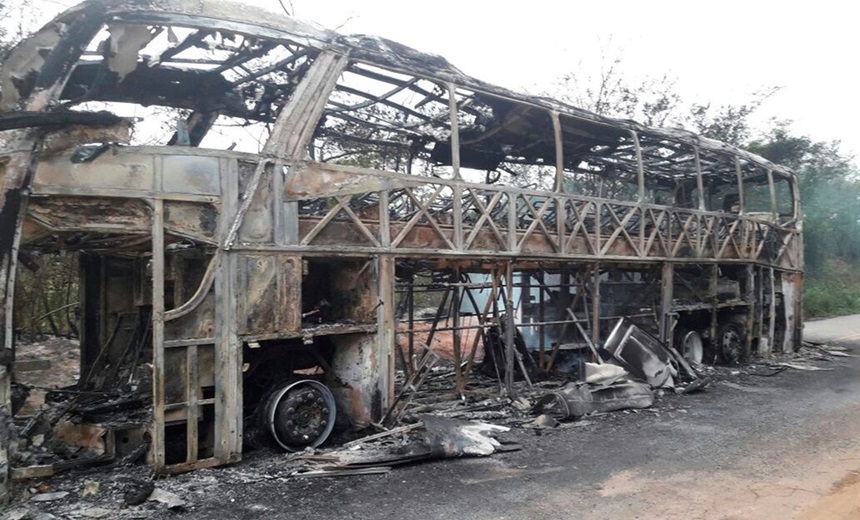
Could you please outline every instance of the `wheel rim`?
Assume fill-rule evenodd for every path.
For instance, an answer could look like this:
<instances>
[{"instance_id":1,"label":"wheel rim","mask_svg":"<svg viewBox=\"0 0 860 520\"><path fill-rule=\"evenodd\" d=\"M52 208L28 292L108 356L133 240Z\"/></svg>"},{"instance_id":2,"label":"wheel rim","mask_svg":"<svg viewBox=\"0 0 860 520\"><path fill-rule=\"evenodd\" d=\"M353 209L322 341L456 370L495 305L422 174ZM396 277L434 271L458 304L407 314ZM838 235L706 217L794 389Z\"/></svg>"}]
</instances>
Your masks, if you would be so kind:
<instances>
[{"instance_id":1,"label":"wheel rim","mask_svg":"<svg viewBox=\"0 0 860 520\"><path fill-rule=\"evenodd\" d=\"M329 389L323 384L313 380L302 380L289 383L279 390L273 393L266 405L266 414L269 430L276 442L283 448L289 451L298 451L307 447L317 447L325 441L333 429L336 412L334 399Z\"/></svg>"},{"instance_id":2,"label":"wheel rim","mask_svg":"<svg viewBox=\"0 0 860 520\"><path fill-rule=\"evenodd\" d=\"M704 351L703 342L700 334L695 331L688 331L683 337L681 343L683 357L691 363L701 364L704 356Z\"/></svg>"}]
</instances>

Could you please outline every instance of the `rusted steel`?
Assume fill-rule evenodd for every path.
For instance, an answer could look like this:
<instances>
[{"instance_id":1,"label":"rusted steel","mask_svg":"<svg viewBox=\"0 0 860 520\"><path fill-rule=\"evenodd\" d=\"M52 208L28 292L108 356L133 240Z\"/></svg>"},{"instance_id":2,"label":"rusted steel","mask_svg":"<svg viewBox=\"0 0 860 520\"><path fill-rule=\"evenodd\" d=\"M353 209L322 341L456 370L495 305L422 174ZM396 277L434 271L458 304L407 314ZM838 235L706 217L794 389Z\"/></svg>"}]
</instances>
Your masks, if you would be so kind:
<instances>
[{"instance_id":1,"label":"rusted steel","mask_svg":"<svg viewBox=\"0 0 860 520\"><path fill-rule=\"evenodd\" d=\"M153 436L147 461L158 471L175 472L237 461L242 455L244 420L256 421L271 384L301 371L315 372L332 390L341 422L364 427L382 419L394 396L395 348L407 349L411 363L419 333L430 343L451 339L458 390L464 393L484 335L503 327L508 356L501 386L513 394L515 342L533 343L543 369L563 364L562 347L591 347L605 337L616 315L636 316L670 345L676 323L713 339L722 323L745 317L747 345L788 350L798 342L803 260L797 183L792 171L737 148L677 129L657 129L597 115L550 99L526 96L470 78L442 59L378 37L340 35L293 19L214 0L93 0L71 9L12 50L0 74L4 111L0 125L14 133L8 152L0 157L0 295L4 302L0 405L8 408L16 264L19 251L43 254L80 253L82 371L98 385L134 384L147 394L145 415L133 426ZM767 191L771 210L766 218L747 210L744 182ZM439 308L431 328L420 331L416 300L422 287L435 292L427 305ZM399 315L395 285L409 283L406 316ZM132 103L143 119L129 119L119 103ZM792 201L779 199L776 184L790 187ZM92 102L110 111L92 113Z\"/></svg>"}]
</instances>

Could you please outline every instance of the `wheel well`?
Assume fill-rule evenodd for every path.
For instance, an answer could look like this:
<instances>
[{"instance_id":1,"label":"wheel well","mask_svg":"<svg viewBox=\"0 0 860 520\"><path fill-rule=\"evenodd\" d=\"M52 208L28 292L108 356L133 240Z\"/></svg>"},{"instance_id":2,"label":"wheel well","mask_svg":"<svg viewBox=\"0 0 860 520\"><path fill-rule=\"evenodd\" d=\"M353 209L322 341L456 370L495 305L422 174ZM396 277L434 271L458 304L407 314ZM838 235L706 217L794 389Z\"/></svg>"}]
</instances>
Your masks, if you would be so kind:
<instances>
[{"instance_id":1,"label":"wheel well","mask_svg":"<svg viewBox=\"0 0 860 520\"><path fill-rule=\"evenodd\" d=\"M243 353L243 399L244 415L247 417L252 415L272 388L287 379L297 377L316 379L325 378L332 361L334 346L326 337L315 337L312 343L306 344L300 339L262 341L245 345Z\"/></svg>"}]
</instances>

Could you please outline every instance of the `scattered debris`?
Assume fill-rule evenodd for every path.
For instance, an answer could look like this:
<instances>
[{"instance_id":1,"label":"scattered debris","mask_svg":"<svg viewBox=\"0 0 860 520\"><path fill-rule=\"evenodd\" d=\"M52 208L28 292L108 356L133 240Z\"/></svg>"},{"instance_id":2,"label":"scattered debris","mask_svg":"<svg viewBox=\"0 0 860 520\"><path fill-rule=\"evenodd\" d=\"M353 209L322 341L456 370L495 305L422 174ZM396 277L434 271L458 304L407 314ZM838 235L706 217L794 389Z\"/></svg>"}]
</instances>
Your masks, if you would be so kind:
<instances>
[{"instance_id":1,"label":"scattered debris","mask_svg":"<svg viewBox=\"0 0 860 520\"><path fill-rule=\"evenodd\" d=\"M86 498L94 496L98 493L99 489L99 482L91 480L84 481L83 489L81 495L82 498Z\"/></svg>"},{"instance_id":2,"label":"scattered debris","mask_svg":"<svg viewBox=\"0 0 860 520\"><path fill-rule=\"evenodd\" d=\"M103 518L113 517L116 515L116 511L108 509L102 508L89 508L85 509L76 511L70 516L75 517L79 517L92 518L96 519Z\"/></svg>"},{"instance_id":3,"label":"scattered debris","mask_svg":"<svg viewBox=\"0 0 860 520\"><path fill-rule=\"evenodd\" d=\"M349 448L380 439L391 436L404 433L424 426L424 422L419 422L412 424L403 426L365 437L348 442L342 446L345 448Z\"/></svg>"},{"instance_id":4,"label":"scattered debris","mask_svg":"<svg viewBox=\"0 0 860 520\"><path fill-rule=\"evenodd\" d=\"M498 396L498 380L481 376L471 378L465 400L455 392L445 391L445 382L454 377L450 368L438 367L427 378L405 410L404 419L413 422L358 438L335 447L310 448L261 463L202 471L189 480L171 479L154 481L140 474L132 479L107 473L101 478L79 468L78 475L67 475L33 485L33 489L43 495L66 493L63 497L44 503L51 513L63 518L104 518L146 516L159 509L177 511L193 509L194 490L215 485L250 484L259 481L286 481L290 479L379 477L395 471L397 466L443 458L494 455L520 446L506 443L506 431L515 428L532 428L535 435L543 435L558 427L589 428L594 422L608 420L628 420L624 415L641 414L640 409L649 412L647 416L662 417L668 409L682 414L688 412L667 401L680 403L685 398L667 392L658 406L662 389L652 389L644 382L616 381L611 384L570 383L560 379L550 379L536 383L531 391L523 380L517 387L518 395L514 400ZM754 377L771 365L786 363L812 366L815 362L829 369L843 357L835 356L829 361L815 359L823 352L817 349L803 349L795 353L777 358L768 363L729 368L722 366L703 366L699 377L682 386L676 383L676 393L690 392L712 384L747 392L768 392L769 388L756 386ZM497 414L500 425L471 419L482 414ZM117 463L110 472L144 471L144 468L125 469ZM614 365L609 362L589 368L600 371ZM85 508L77 498L90 495ZM37 518L28 510L17 509L29 515L20 518ZM613 410L626 410L612 415L600 415ZM418 408L439 413L417 413ZM118 510L120 498L127 511ZM597 351L609 358L599 345ZM583 416L595 419L582 420Z\"/></svg>"},{"instance_id":5,"label":"scattered debris","mask_svg":"<svg viewBox=\"0 0 860 520\"><path fill-rule=\"evenodd\" d=\"M538 428L555 428L560 424L558 420L547 414L541 414L534 420L533 425Z\"/></svg>"},{"instance_id":6,"label":"scattered debris","mask_svg":"<svg viewBox=\"0 0 860 520\"><path fill-rule=\"evenodd\" d=\"M15 509L8 512L3 518L3 520L27 520L30 515L30 511L26 509Z\"/></svg>"},{"instance_id":7,"label":"scattered debris","mask_svg":"<svg viewBox=\"0 0 860 520\"><path fill-rule=\"evenodd\" d=\"M64 498L69 495L69 492L63 491L57 491L59 492L44 493L40 493L32 496L30 499L31 502L45 502L57 500Z\"/></svg>"},{"instance_id":8,"label":"scattered debris","mask_svg":"<svg viewBox=\"0 0 860 520\"><path fill-rule=\"evenodd\" d=\"M505 341L505 329L507 320L502 316L499 321L502 325L489 327L484 336L485 354L479 369L486 375L490 377L497 377L504 381L508 364L508 351ZM513 377L515 381L525 379L530 382L534 377L536 370L536 365L528 350L521 332L515 328L514 333L514 344L513 355L515 363L513 365L515 371Z\"/></svg>"},{"instance_id":9,"label":"scattered debris","mask_svg":"<svg viewBox=\"0 0 860 520\"><path fill-rule=\"evenodd\" d=\"M157 488L155 488L148 498L148 500L158 502L166 505L168 509L176 511L181 510L185 508L186 502L174 493Z\"/></svg>"},{"instance_id":10,"label":"scattered debris","mask_svg":"<svg viewBox=\"0 0 860 520\"><path fill-rule=\"evenodd\" d=\"M549 394L540 399L535 406L536 413L547 413L562 420L573 418L579 418L594 413L601 413L631 408L648 408L654 404L654 394L647 384L632 381L624 383L618 383L608 386L595 386L572 383L561 390Z\"/></svg>"},{"instance_id":11,"label":"scattered debris","mask_svg":"<svg viewBox=\"0 0 860 520\"><path fill-rule=\"evenodd\" d=\"M653 388L674 387L674 377L678 375L678 371L674 364L674 360L672 356L659 341L626 319L621 318L618 322L606 341L603 347L608 352L628 370L635 379L645 381Z\"/></svg>"},{"instance_id":12,"label":"scattered debris","mask_svg":"<svg viewBox=\"0 0 860 520\"><path fill-rule=\"evenodd\" d=\"M124 495L123 504L133 506L138 505L143 503L151 496L155 489L155 483L151 480L146 480L142 481L132 482L128 487Z\"/></svg>"},{"instance_id":13,"label":"scattered debris","mask_svg":"<svg viewBox=\"0 0 860 520\"><path fill-rule=\"evenodd\" d=\"M856 357L858 356L846 352L849 350L844 347L826 345L808 342L804 341L801 348L817 350L826 356L841 357Z\"/></svg>"},{"instance_id":14,"label":"scattered debris","mask_svg":"<svg viewBox=\"0 0 860 520\"><path fill-rule=\"evenodd\" d=\"M429 415L422 418L426 432L424 439L432 456L443 458L455 458L467 456L488 456L495 452L501 445L495 438L499 433L509 431L507 427L473 421L467 421Z\"/></svg>"},{"instance_id":15,"label":"scattered debris","mask_svg":"<svg viewBox=\"0 0 860 520\"><path fill-rule=\"evenodd\" d=\"M585 383L601 385L609 385L621 379L628 377L628 372L621 366L613 364L596 364L584 362L585 376Z\"/></svg>"},{"instance_id":16,"label":"scattered debris","mask_svg":"<svg viewBox=\"0 0 860 520\"><path fill-rule=\"evenodd\" d=\"M773 363L768 365L774 367L783 367L796 370L805 371L831 371L835 369L831 368L825 368L811 365L807 364L793 363L784 362L780 363Z\"/></svg>"},{"instance_id":17,"label":"scattered debris","mask_svg":"<svg viewBox=\"0 0 860 520\"><path fill-rule=\"evenodd\" d=\"M699 378L695 379L685 386L680 388L676 388L676 393L678 390L682 394L687 394L694 393L702 391L709 386L710 382L711 382L709 378L705 377L706 378Z\"/></svg>"},{"instance_id":18,"label":"scattered debris","mask_svg":"<svg viewBox=\"0 0 860 520\"><path fill-rule=\"evenodd\" d=\"M370 475L385 474L391 471L391 467L384 466L379 467L344 469L335 469L303 470L294 472L289 476L302 478L323 477L338 477L347 476Z\"/></svg>"},{"instance_id":19,"label":"scattered debris","mask_svg":"<svg viewBox=\"0 0 860 520\"><path fill-rule=\"evenodd\" d=\"M438 355L431 349L425 348L424 352L419 361L417 367L414 367L410 376L394 399L381 422L385 424L399 420L403 411L409 403L423 383L425 379L432 371L439 359ZM405 402L401 406L401 401L405 399Z\"/></svg>"}]
</instances>

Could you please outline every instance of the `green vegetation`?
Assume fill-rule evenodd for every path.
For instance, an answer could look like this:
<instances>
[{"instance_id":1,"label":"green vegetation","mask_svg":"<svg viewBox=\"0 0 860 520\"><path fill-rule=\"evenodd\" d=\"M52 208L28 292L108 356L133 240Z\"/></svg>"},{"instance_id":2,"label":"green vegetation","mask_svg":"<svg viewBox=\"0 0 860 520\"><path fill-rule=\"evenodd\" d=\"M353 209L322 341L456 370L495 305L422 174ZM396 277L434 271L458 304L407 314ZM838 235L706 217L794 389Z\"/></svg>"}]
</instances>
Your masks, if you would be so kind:
<instances>
[{"instance_id":1,"label":"green vegetation","mask_svg":"<svg viewBox=\"0 0 860 520\"><path fill-rule=\"evenodd\" d=\"M860 178L852 160L841 153L838 142L816 142L807 137L793 135L786 123L778 123L760 139L748 144L748 148L774 162L791 167L798 175L804 219L804 246L806 279L804 297L805 316L816 317L860 313Z\"/></svg>"},{"instance_id":2,"label":"green vegetation","mask_svg":"<svg viewBox=\"0 0 860 520\"><path fill-rule=\"evenodd\" d=\"M14 319L16 334L32 337L48 334L56 336L76 337L78 333L79 307L78 258L76 254L55 253L44 255L20 255L16 282L16 304L14 310Z\"/></svg>"},{"instance_id":3,"label":"green vegetation","mask_svg":"<svg viewBox=\"0 0 860 520\"><path fill-rule=\"evenodd\" d=\"M840 260L836 259L827 262L827 267L818 273L807 275L804 293L804 311L807 318L833 316L860 313L860 268L845 263Z\"/></svg>"}]
</instances>

